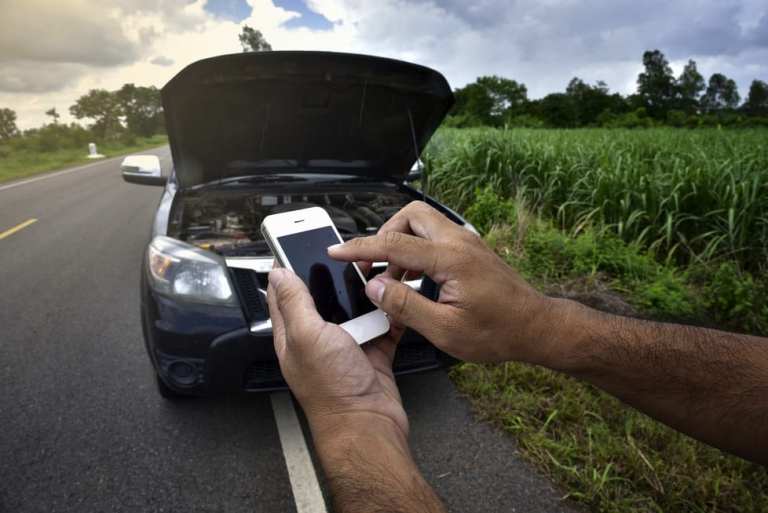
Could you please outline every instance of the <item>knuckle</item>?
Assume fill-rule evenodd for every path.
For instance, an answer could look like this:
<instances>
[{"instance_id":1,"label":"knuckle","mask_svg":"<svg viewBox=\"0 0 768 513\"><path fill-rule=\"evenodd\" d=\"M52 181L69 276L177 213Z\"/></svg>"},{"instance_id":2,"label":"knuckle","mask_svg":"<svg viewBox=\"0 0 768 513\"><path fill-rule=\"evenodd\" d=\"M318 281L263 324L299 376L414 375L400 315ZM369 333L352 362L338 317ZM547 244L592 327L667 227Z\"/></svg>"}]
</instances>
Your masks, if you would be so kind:
<instances>
[{"instance_id":1,"label":"knuckle","mask_svg":"<svg viewBox=\"0 0 768 513\"><path fill-rule=\"evenodd\" d=\"M409 304L411 300L411 294L414 292L408 287L397 287L394 296L395 304L393 313L396 319L402 320L406 320L409 312Z\"/></svg>"},{"instance_id":2,"label":"knuckle","mask_svg":"<svg viewBox=\"0 0 768 513\"><path fill-rule=\"evenodd\" d=\"M390 232L385 232L384 237L384 244L387 249L391 249L399 246L402 242L402 233L394 231L388 231Z\"/></svg>"},{"instance_id":3,"label":"knuckle","mask_svg":"<svg viewBox=\"0 0 768 513\"><path fill-rule=\"evenodd\" d=\"M463 227L460 227L459 234L459 238L469 243L474 244L479 244L482 242L482 238L477 234Z\"/></svg>"},{"instance_id":4,"label":"knuckle","mask_svg":"<svg viewBox=\"0 0 768 513\"><path fill-rule=\"evenodd\" d=\"M404 210L413 211L422 211L426 206L428 209L428 205L423 201L419 200L414 200L407 204Z\"/></svg>"},{"instance_id":5,"label":"knuckle","mask_svg":"<svg viewBox=\"0 0 768 513\"><path fill-rule=\"evenodd\" d=\"M354 249L359 249L363 247L366 243L365 238L363 238L357 237L359 238L354 238L349 240L345 242L345 245Z\"/></svg>"}]
</instances>

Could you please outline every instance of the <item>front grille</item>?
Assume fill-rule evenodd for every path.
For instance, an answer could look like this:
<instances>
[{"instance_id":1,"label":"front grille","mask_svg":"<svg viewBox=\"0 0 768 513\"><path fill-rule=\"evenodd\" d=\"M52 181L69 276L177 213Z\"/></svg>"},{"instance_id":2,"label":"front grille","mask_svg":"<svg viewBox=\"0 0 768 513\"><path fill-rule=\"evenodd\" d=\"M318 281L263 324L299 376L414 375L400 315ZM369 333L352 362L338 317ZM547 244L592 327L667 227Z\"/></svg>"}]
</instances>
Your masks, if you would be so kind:
<instances>
[{"instance_id":1,"label":"front grille","mask_svg":"<svg viewBox=\"0 0 768 513\"><path fill-rule=\"evenodd\" d=\"M412 372L436 368L440 366L436 349L428 343L405 343L398 346L393 366L395 374L405 374ZM272 361L260 361L252 363L246 370L243 377L243 388L247 391L263 391L287 387L280 370L278 360Z\"/></svg>"},{"instance_id":2,"label":"front grille","mask_svg":"<svg viewBox=\"0 0 768 513\"><path fill-rule=\"evenodd\" d=\"M267 308L266 297L260 289L264 289L259 273L249 269L233 268L229 269L238 292L244 312L250 321L256 321L265 320L269 317Z\"/></svg>"},{"instance_id":3,"label":"front grille","mask_svg":"<svg viewBox=\"0 0 768 513\"><path fill-rule=\"evenodd\" d=\"M276 388L281 388L286 386L277 361L260 361L252 364L246 371L244 375L244 389L252 391L259 390L266 390Z\"/></svg>"}]
</instances>

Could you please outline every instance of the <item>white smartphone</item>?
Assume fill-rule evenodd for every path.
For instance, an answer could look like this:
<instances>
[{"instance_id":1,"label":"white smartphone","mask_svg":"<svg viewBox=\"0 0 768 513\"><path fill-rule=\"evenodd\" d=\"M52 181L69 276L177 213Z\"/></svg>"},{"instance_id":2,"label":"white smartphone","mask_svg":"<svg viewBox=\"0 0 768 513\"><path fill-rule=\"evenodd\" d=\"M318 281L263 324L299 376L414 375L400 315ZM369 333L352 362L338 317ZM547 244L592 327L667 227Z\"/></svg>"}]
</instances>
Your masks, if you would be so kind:
<instances>
[{"instance_id":1,"label":"white smartphone","mask_svg":"<svg viewBox=\"0 0 768 513\"><path fill-rule=\"evenodd\" d=\"M292 270L302 279L309 289L319 313L324 320L338 324L354 338L359 345L386 333L389 329L389 322L384 312L378 309L365 294L365 278L355 263L340 262L329 257L326 250L329 246L343 242L328 213L319 206L266 216L262 222L261 231L274 256L282 267Z\"/></svg>"}]
</instances>

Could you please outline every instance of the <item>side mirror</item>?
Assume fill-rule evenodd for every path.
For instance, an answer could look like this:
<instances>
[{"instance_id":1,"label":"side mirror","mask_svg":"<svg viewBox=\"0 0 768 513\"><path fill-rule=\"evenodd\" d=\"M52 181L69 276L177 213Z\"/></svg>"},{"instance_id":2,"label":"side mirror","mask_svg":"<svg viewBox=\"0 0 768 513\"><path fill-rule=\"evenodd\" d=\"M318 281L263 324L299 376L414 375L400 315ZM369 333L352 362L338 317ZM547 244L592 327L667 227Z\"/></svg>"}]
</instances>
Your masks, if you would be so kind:
<instances>
[{"instance_id":1,"label":"side mirror","mask_svg":"<svg viewBox=\"0 0 768 513\"><path fill-rule=\"evenodd\" d=\"M419 180L423 179L423 165L420 160L415 162L408 174L406 175L405 180L406 183L410 183Z\"/></svg>"},{"instance_id":2,"label":"side mirror","mask_svg":"<svg viewBox=\"0 0 768 513\"><path fill-rule=\"evenodd\" d=\"M134 183L146 185L166 185L167 177L162 176L160 161L158 157L154 155L131 155L124 158L121 164L121 169L123 180L130 183Z\"/></svg>"}]
</instances>

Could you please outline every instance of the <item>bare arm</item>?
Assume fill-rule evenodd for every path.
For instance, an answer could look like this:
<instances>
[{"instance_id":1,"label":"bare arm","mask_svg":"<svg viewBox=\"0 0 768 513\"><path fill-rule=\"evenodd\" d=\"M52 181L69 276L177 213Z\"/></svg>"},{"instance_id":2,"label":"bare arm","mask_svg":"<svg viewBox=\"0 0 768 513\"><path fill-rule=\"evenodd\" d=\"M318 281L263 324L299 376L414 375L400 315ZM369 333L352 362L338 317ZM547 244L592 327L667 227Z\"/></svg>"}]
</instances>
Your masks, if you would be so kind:
<instances>
[{"instance_id":1,"label":"bare arm","mask_svg":"<svg viewBox=\"0 0 768 513\"><path fill-rule=\"evenodd\" d=\"M560 357L554 356L542 364L590 382L651 416L692 437L751 460L768 464L768 339L701 328L637 320L601 313L571 302L555 300L562 322L555 335L563 347Z\"/></svg>"},{"instance_id":2,"label":"bare arm","mask_svg":"<svg viewBox=\"0 0 768 513\"><path fill-rule=\"evenodd\" d=\"M387 222L376 236L356 239L328 251L335 259L363 261L388 261L390 266L385 274L370 281L366 289L370 298L396 322L414 328L446 352L467 361L484 362L519 361L549 367L589 381L661 421L700 440L752 460L768 463L768 339L731 334L712 330L641 321L601 313L570 301L549 298L534 290L479 239L421 202L412 203ZM438 302L430 301L397 281L403 269L423 272L441 285Z\"/></svg>"},{"instance_id":3,"label":"bare arm","mask_svg":"<svg viewBox=\"0 0 768 513\"><path fill-rule=\"evenodd\" d=\"M283 374L306 414L321 463L329 484L336 511L340 513L417 513L439 513L444 511L441 501L419 473L408 446L409 425L392 372L392 364L397 342L404 329L395 325L388 334L361 347L338 325L325 322L320 316L306 287L296 275L289 271L273 270L270 274L268 297L276 351Z\"/></svg>"},{"instance_id":4,"label":"bare arm","mask_svg":"<svg viewBox=\"0 0 768 513\"><path fill-rule=\"evenodd\" d=\"M412 458L406 437L390 422L382 418L365 417L341 419L325 430L319 428L316 421L313 426L313 438L333 496L335 511L340 513L379 512L408 513L413 512L444 513L442 503L421 475Z\"/></svg>"}]
</instances>

